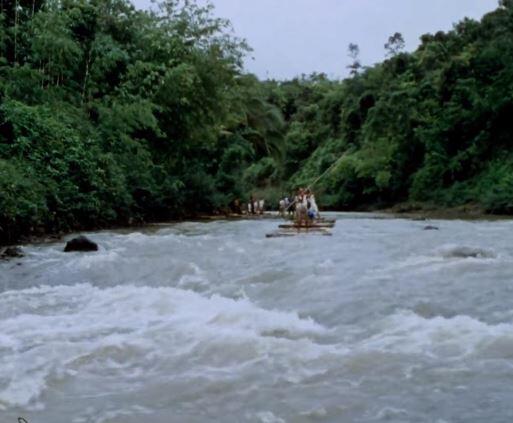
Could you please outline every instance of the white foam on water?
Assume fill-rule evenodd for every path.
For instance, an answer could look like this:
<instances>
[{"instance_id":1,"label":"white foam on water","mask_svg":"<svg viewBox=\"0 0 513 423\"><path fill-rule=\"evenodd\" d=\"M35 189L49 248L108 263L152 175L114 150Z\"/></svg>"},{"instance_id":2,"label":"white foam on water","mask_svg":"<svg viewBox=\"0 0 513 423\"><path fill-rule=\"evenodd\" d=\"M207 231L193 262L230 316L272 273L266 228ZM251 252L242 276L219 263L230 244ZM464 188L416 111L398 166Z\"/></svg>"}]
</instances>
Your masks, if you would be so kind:
<instances>
[{"instance_id":1,"label":"white foam on water","mask_svg":"<svg viewBox=\"0 0 513 423\"><path fill-rule=\"evenodd\" d=\"M359 344L359 349L367 351L378 351L407 354L418 354L440 359L458 360L470 356L481 358L491 357L499 359L510 359L513 355L513 324L505 323L490 325L468 316L459 315L451 318L435 317L431 319L424 318L410 311L402 311L386 318L381 322L378 333Z\"/></svg>"},{"instance_id":2,"label":"white foam on water","mask_svg":"<svg viewBox=\"0 0 513 423\"><path fill-rule=\"evenodd\" d=\"M190 271L190 272L184 274L178 279L177 287L185 289L189 289L197 291L197 292L206 290L210 282L206 273L195 263L191 262L186 265Z\"/></svg>"},{"instance_id":3,"label":"white foam on water","mask_svg":"<svg viewBox=\"0 0 513 423\"><path fill-rule=\"evenodd\" d=\"M108 263L118 263L122 261L122 251L116 250L110 250L100 249L96 252L85 253L66 253L74 256L70 260L66 262L66 267L73 269L88 269Z\"/></svg>"},{"instance_id":4,"label":"white foam on water","mask_svg":"<svg viewBox=\"0 0 513 423\"><path fill-rule=\"evenodd\" d=\"M152 247L160 245L178 245L182 244L187 240L187 236L184 234L178 233L175 227L162 229L154 233L143 233L139 232L124 234L112 234L107 238L103 238L99 240L100 243L104 242L108 246L116 246L120 245L128 247L134 247L144 246L144 249L151 251Z\"/></svg>"},{"instance_id":5,"label":"white foam on water","mask_svg":"<svg viewBox=\"0 0 513 423\"><path fill-rule=\"evenodd\" d=\"M155 237L154 235L152 236L153 235L144 234L140 232L131 232L133 233L118 235L120 234L113 234L115 237L119 239L119 241L136 243L136 244L145 243Z\"/></svg>"},{"instance_id":6,"label":"white foam on water","mask_svg":"<svg viewBox=\"0 0 513 423\"><path fill-rule=\"evenodd\" d=\"M409 255L397 261L367 271L368 276L380 278L384 276L392 276L397 273L406 271L425 272L430 272L446 268L449 266L459 266L465 264L494 264L499 260L504 260L504 258L492 249L482 247L451 244L445 244L422 254Z\"/></svg>"},{"instance_id":7,"label":"white foam on water","mask_svg":"<svg viewBox=\"0 0 513 423\"><path fill-rule=\"evenodd\" d=\"M400 261L385 265L384 267L379 267L368 271L368 274L372 276L382 276L390 273L397 272L401 272L407 270L413 270L418 271L425 267L429 269L433 266L436 266L441 264L445 264L446 260L442 257L433 256L427 255L417 255L415 256L410 256L400 260Z\"/></svg>"},{"instance_id":8,"label":"white foam on water","mask_svg":"<svg viewBox=\"0 0 513 423\"><path fill-rule=\"evenodd\" d=\"M436 401L445 390L460 395L471 416L483 416L470 394L488 396L496 402L496 415L505 415L506 406L500 402L509 392L508 384L513 356L513 312L508 305L513 253L510 231L502 230L490 235L486 228L476 234L470 226L451 225L416 242L409 222L397 220L383 225L378 221L348 222L341 221L329 240L312 237L267 241L263 235L277 226L275 222L236 222L224 225L188 223L130 234L103 232L90 235L101 247L97 253L63 254L63 243L28 247L22 266L1 265L0 279L16 281L4 286L20 288L40 284L92 282L88 284L23 289L0 293L0 409L15 417L20 407L24 411L47 408L41 415L48 416L62 408L69 421L82 422L166 421L161 416L179 409L184 421L201 421L205 409L215 421L227 416L255 421L398 421L455 419L449 410L427 417L420 401ZM330 330L303 316L311 315L331 326ZM463 311L486 317L486 323L475 318L461 315ZM151 417L131 406L136 403L146 406ZM335 405L344 398L344 411ZM454 304L446 299L461 294ZM265 310L262 305L286 311ZM398 307L414 310L397 312ZM291 401L284 403L281 392Z\"/></svg>"},{"instance_id":9,"label":"white foam on water","mask_svg":"<svg viewBox=\"0 0 513 423\"><path fill-rule=\"evenodd\" d=\"M265 412L260 412L255 415L260 423L285 423L285 420L277 416L273 413L269 411L263 411Z\"/></svg>"},{"instance_id":10,"label":"white foam on water","mask_svg":"<svg viewBox=\"0 0 513 423\"><path fill-rule=\"evenodd\" d=\"M0 309L18 310L0 319L2 334L0 341L0 406L9 407L33 405L48 386L55 382L86 375L99 378L112 377L117 380L132 380L153 372L158 375L167 371L173 374L200 374L208 378L208 372L238 367L276 355L290 366L291 374L297 375L302 362L317 360L331 348L315 343L315 338L326 333L326 329L310 319L301 319L294 313L267 310L260 308L247 299L233 300L215 295L208 298L191 291L173 288L158 288L123 286L101 289L88 284L79 285L32 288L20 291L10 291L0 294ZM180 363L191 361L190 365L179 367Z\"/></svg>"},{"instance_id":11,"label":"white foam on water","mask_svg":"<svg viewBox=\"0 0 513 423\"><path fill-rule=\"evenodd\" d=\"M377 413L373 420L384 421L397 421L397 419L403 419L403 422L408 416L408 412L405 410L392 407L384 407Z\"/></svg>"},{"instance_id":12,"label":"white foam on water","mask_svg":"<svg viewBox=\"0 0 513 423\"><path fill-rule=\"evenodd\" d=\"M325 259L327 260L322 261L315 265L315 269L316 273L322 273L330 271L334 269L335 267L333 260L329 259Z\"/></svg>"},{"instance_id":13,"label":"white foam on water","mask_svg":"<svg viewBox=\"0 0 513 423\"><path fill-rule=\"evenodd\" d=\"M89 408L81 415L77 416L72 419L71 423L88 423L92 422L97 423L107 423L117 419L122 421L124 418L136 415L141 416L141 420L147 419L153 412L151 409L137 405L133 405L123 409L104 411L95 410L93 407Z\"/></svg>"},{"instance_id":14,"label":"white foam on water","mask_svg":"<svg viewBox=\"0 0 513 423\"><path fill-rule=\"evenodd\" d=\"M301 413L301 415L307 417L307 418L316 420L319 419L324 419L328 416L328 412L325 407L321 407L319 408L315 408Z\"/></svg>"}]
</instances>

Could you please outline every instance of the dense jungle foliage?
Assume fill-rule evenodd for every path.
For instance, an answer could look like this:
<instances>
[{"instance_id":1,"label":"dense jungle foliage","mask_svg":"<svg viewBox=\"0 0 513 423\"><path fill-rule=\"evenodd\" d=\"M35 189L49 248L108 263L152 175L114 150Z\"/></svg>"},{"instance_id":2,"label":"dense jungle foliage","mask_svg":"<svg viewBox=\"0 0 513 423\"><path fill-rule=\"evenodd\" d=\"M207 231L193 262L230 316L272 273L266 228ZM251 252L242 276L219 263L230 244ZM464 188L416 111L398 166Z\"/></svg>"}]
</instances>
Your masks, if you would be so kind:
<instances>
[{"instance_id":1,"label":"dense jungle foliage","mask_svg":"<svg viewBox=\"0 0 513 423\"><path fill-rule=\"evenodd\" d=\"M341 81L330 80L320 73L287 81L262 81L244 72L242 64L249 47L230 33L228 22L213 17L212 8L186 0L164 0L157 11L137 11L128 0L0 0L0 243L14 241L24 234L52 232L187 216L227 209L237 198L246 201L251 191L266 196L269 203L298 186L307 185L331 168L315 187L325 207L344 209L383 206L404 202L425 202L446 206L475 203L494 213L513 213L513 50L513 1L501 0L497 10L485 16L481 22L465 19L449 32L423 36L417 52L405 53L401 34L393 34L385 45L386 61L369 68L360 65L357 44L349 45L350 77Z\"/></svg>"},{"instance_id":2,"label":"dense jungle foliage","mask_svg":"<svg viewBox=\"0 0 513 423\"><path fill-rule=\"evenodd\" d=\"M358 59L358 46L352 43L349 48L351 77L341 82L331 81L320 74L280 83L268 82L269 100L281 109L287 124L286 140L285 175L291 175L289 187L307 185L332 165L333 169L315 187L323 193L322 204L326 207L341 209L388 206L402 202L432 204L441 207L474 204L491 213L513 213L513 1L501 0L497 10L486 15L480 22L466 19L455 25L452 31L422 36L418 50L410 54L403 52L404 44L401 34L393 34L385 45L387 60L373 67L363 68Z\"/></svg>"},{"instance_id":3,"label":"dense jungle foliage","mask_svg":"<svg viewBox=\"0 0 513 423\"><path fill-rule=\"evenodd\" d=\"M228 34L226 21L214 18L210 7L200 7L194 2L169 0L162 2L154 12L136 10L127 0L0 0L0 243L15 240L22 234L50 232L177 217L220 209L230 204L236 197L243 197L258 175L250 166L262 159L273 160L279 156L285 126L278 109L266 101L261 84L254 76L243 74L241 64L247 45Z\"/></svg>"}]
</instances>

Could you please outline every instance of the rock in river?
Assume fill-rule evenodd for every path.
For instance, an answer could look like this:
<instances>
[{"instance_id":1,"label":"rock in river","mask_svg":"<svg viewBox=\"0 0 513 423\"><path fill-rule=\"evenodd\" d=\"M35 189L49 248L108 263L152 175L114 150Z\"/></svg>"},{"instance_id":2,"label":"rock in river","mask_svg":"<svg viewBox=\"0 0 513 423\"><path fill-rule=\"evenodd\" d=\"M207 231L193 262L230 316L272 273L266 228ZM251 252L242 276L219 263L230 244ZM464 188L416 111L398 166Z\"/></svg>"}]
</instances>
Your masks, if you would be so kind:
<instances>
[{"instance_id":1,"label":"rock in river","mask_svg":"<svg viewBox=\"0 0 513 423\"><path fill-rule=\"evenodd\" d=\"M77 251L81 252L94 251L98 251L98 245L94 242L84 236L80 236L67 242L64 251L67 252L72 252Z\"/></svg>"},{"instance_id":2,"label":"rock in river","mask_svg":"<svg viewBox=\"0 0 513 423\"><path fill-rule=\"evenodd\" d=\"M439 228L435 226L427 225L429 226L424 227L425 232L426 231L439 230Z\"/></svg>"},{"instance_id":3,"label":"rock in river","mask_svg":"<svg viewBox=\"0 0 513 423\"><path fill-rule=\"evenodd\" d=\"M19 247L8 247L1 251L0 254L0 258L8 260L9 259L23 257L24 255L22 249Z\"/></svg>"}]
</instances>

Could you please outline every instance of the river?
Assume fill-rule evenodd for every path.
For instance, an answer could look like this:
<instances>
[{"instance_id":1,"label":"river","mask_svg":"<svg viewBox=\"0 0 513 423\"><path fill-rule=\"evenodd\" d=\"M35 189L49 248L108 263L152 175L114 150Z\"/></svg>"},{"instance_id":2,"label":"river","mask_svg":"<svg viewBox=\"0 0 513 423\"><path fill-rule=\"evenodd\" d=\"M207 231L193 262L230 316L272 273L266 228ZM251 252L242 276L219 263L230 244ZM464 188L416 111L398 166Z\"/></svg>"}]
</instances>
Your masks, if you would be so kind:
<instances>
[{"instance_id":1,"label":"river","mask_svg":"<svg viewBox=\"0 0 513 423\"><path fill-rule=\"evenodd\" d=\"M338 214L332 237L314 236L268 239L264 235L277 227L277 220L192 222L155 226L135 231L105 231L87 234L101 246L97 253L62 253L64 243L25 246L26 258L0 263L0 422L15 423L20 415L30 423L319 422L367 422L498 423L513 421L513 221L417 221L366 214ZM423 231L427 224L438 226L439 231Z\"/></svg>"}]
</instances>

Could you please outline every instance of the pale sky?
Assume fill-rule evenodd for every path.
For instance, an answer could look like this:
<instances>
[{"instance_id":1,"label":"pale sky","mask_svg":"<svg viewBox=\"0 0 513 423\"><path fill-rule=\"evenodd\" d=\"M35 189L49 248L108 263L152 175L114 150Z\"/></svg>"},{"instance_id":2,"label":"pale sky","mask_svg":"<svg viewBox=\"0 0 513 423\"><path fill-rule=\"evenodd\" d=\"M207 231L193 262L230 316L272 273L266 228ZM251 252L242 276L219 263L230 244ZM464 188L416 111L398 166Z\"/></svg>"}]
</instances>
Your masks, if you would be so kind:
<instances>
[{"instance_id":1,"label":"pale sky","mask_svg":"<svg viewBox=\"0 0 513 423\"><path fill-rule=\"evenodd\" d=\"M389 36L396 32L401 32L406 42L406 50L411 51L417 48L421 34L451 29L453 24L466 17L478 19L498 6L498 0L210 0L216 8L216 15L231 20L236 35L245 39L254 50L246 61L246 69L262 78L287 79L314 72L323 72L334 78L346 76L348 72L346 68L350 61L347 55L347 47L350 42L360 45L362 65L371 65L384 59L384 46ZM149 0L133 0L138 7L147 7Z\"/></svg>"}]
</instances>

